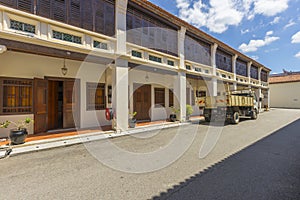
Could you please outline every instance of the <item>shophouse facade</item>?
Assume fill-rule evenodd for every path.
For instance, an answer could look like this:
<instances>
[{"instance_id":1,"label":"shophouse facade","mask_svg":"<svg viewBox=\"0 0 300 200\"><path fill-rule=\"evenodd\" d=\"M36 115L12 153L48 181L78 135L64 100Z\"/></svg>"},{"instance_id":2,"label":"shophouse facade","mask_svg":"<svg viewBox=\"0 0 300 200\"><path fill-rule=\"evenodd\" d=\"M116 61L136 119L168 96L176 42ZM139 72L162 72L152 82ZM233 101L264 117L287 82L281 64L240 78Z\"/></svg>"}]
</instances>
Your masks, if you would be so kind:
<instances>
[{"instance_id":1,"label":"shophouse facade","mask_svg":"<svg viewBox=\"0 0 300 200\"><path fill-rule=\"evenodd\" d=\"M194 108L193 116L202 114L195 101L195 96L222 95L226 90L225 84L232 89L253 88L258 96L266 98L264 102L268 102L269 94L268 79L270 69L160 8L145 0L7 0L0 0L0 117L0 121L8 119L17 120L26 116L34 118L35 122L31 133L35 133L74 128L85 128L110 125L111 121L105 120L105 108L113 108L116 124L116 128L120 130L128 130L128 114L136 111L138 121L154 121L168 118L172 105L180 109L178 118L182 121L186 121L186 104L191 104ZM259 107L264 107L262 100Z\"/></svg>"}]
</instances>

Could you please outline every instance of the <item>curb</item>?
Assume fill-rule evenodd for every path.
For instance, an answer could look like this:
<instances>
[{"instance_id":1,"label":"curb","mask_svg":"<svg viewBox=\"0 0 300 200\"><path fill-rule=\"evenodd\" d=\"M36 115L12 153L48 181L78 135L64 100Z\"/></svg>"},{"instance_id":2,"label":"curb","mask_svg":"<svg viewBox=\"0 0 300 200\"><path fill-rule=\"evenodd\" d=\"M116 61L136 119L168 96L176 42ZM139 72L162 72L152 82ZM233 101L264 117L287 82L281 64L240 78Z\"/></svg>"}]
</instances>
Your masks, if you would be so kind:
<instances>
[{"instance_id":1,"label":"curb","mask_svg":"<svg viewBox=\"0 0 300 200\"><path fill-rule=\"evenodd\" d=\"M95 141L114 138L142 133L147 131L151 131L167 129L176 127L189 125L201 120L195 119L188 122L180 123L174 123L160 124L150 125L139 127L126 131L122 132L110 131L101 131L85 134L80 135L80 134L72 136L68 136L57 138L47 139L28 142L22 145L12 146L12 151L10 155L11 156L33 152L50 149L62 147L90 142Z\"/></svg>"}]
</instances>

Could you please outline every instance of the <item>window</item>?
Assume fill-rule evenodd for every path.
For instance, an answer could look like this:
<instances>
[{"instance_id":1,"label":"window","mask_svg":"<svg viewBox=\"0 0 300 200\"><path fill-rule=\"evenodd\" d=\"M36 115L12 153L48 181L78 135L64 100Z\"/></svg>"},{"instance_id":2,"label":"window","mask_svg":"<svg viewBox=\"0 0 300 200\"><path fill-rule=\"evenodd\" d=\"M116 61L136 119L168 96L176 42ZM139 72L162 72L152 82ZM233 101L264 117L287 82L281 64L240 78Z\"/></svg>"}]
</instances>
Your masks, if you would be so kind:
<instances>
[{"instance_id":1,"label":"window","mask_svg":"<svg viewBox=\"0 0 300 200\"><path fill-rule=\"evenodd\" d=\"M191 70L191 66L190 65L186 65L186 69L189 70Z\"/></svg>"},{"instance_id":2,"label":"window","mask_svg":"<svg viewBox=\"0 0 300 200\"><path fill-rule=\"evenodd\" d=\"M105 101L105 84L99 83L92 83L88 82L86 85L87 94L86 99L87 97L87 110L98 110L105 109L106 106Z\"/></svg>"},{"instance_id":3,"label":"window","mask_svg":"<svg viewBox=\"0 0 300 200\"><path fill-rule=\"evenodd\" d=\"M33 25L21 22L20 21L10 20L10 28L16 30L24 32L31 33L35 34L35 26Z\"/></svg>"},{"instance_id":4,"label":"window","mask_svg":"<svg viewBox=\"0 0 300 200\"><path fill-rule=\"evenodd\" d=\"M10 79L5 78L1 79L0 80L0 96L4 97L0 100L1 103L0 108L0 114L25 114L32 113L33 111L33 96L32 98L33 92L33 81L28 79Z\"/></svg>"},{"instance_id":5,"label":"window","mask_svg":"<svg viewBox=\"0 0 300 200\"><path fill-rule=\"evenodd\" d=\"M170 60L168 60L167 63L168 65L173 66L174 66L174 61Z\"/></svg>"},{"instance_id":6,"label":"window","mask_svg":"<svg viewBox=\"0 0 300 200\"><path fill-rule=\"evenodd\" d=\"M132 56L140 58L142 58L142 53L134 50L132 52Z\"/></svg>"},{"instance_id":7,"label":"window","mask_svg":"<svg viewBox=\"0 0 300 200\"><path fill-rule=\"evenodd\" d=\"M197 89L196 93L196 97L206 97L206 91L198 91Z\"/></svg>"},{"instance_id":8,"label":"window","mask_svg":"<svg viewBox=\"0 0 300 200\"><path fill-rule=\"evenodd\" d=\"M158 107L160 107L156 105L159 105L165 107L165 89L163 88L156 88L154 89L155 91L155 106Z\"/></svg>"},{"instance_id":9,"label":"window","mask_svg":"<svg viewBox=\"0 0 300 200\"><path fill-rule=\"evenodd\" d=\"M53 29L53 38L60 40L61 40L74 43L78 44L82 44L81 37L65 33L57 31L54 31Z\"/></svg>"},{"instance_id":10,"label":"window","mask_svg":"<svg viewBox=\"0 0 300 200\"><path fill-rule=\"evenodd\" d=\"M169 91L169 107L175 106L174 105L174 94L172 90L170 88Z\"/></svg>"},{"instance_id":11,"label":"window","mask_svg":"<svg viewBox=\"0 0 300 200\"><path fill-rule=\"evenodd\" d=\"M202 71L201 68L195 67L195 71L197 72L201 72Z\"/></svg>"},{"instance_id":12,"label":"window","mask_svg":"<svg viewBox=\"0 0 300 200\"><path fill-rule=\"evenodd\" d=\"M108 48L108 47L107 43L104 43L97 41L94 40L93 45L94 48L97 48L107 50Z\"/></svg>"},{"instance_id":13,"label":"window","mask_svg":"<svg viewBox=\"0 0 300 200\"><path fill-rule=\"evenodd\" d=\"M149 55L149 60L160 63L162 62L162 59L158 57L151 55Z\"/></svg>"}]
</instances>

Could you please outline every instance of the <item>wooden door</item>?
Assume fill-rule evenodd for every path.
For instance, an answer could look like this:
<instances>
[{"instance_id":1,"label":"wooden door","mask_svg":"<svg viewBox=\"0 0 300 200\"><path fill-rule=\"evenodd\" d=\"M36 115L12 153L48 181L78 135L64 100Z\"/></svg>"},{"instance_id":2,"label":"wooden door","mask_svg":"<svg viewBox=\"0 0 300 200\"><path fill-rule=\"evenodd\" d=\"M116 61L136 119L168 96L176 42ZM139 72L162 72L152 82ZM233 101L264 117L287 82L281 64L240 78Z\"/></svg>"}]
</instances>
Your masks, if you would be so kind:
<instances>
[{"instance_id":1,"label":"wooden door","mask_svg":"<svg viewBox=\"0 0 300 200\"><path fill-rule=\"evenodd\" d=\"M48 85L48 81L43 79L39 79L35 78L34 81L34 133L37 133L46 132L48 127L47 126L47 118L48 112L47 114L48 105L47 107L48 97L47 93Z\"/></svg>"},{"instance_id":2,"label":"wooden door","mask_svg":"<svg viewBox=\"0 0 300 200\"><path fill-rule=\"evenodd\" d=\"M134 104L134 111L138 112L137 113L136 118L138 120L150 120L150 113L149 113L151 106L151 85L143 85L139 87L136 85L134 86L137 86L134 92L133 98Z\"/></svg>"},{"instance_id":3,"label":"wooden door","mask_svg":"<svg viewBox=\"0 0 300 200\"><path fill-rule=\"evenodd\" d=\"M65 80L63 84L63 128L74 128L76 125L79 126L80 110L80 84L79 80Z\"/></svg>"},{"instance_id":4,"label":"wooden door","mask_svg":"<svg viewBox=\"0 0 300 200\"><path fill-rule=\"evenodd\" d=\"M58 123L59 125L58 118L59 118L58 115L58 90L59 86L58 81L53 81L49 80L48 83L48 130L52 130L57 129L59 128Z\"/></svg>"}]
</instances>

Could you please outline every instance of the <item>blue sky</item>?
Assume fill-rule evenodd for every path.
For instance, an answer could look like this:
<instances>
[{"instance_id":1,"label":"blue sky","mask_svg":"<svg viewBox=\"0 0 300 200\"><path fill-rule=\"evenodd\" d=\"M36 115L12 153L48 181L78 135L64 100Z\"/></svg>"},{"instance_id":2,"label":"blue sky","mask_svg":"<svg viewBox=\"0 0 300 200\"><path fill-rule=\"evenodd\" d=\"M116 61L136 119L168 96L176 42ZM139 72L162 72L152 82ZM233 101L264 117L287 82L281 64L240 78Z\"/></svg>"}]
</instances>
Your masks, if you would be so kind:
<instances>
[{"instance_id":1,"label":"blue sky","mask_svg":"<svg viewBox=\"0 0 300 200\"><path fill-rule=\"evenodd\" d=\"M272 69L272 73L280 73L284 69L290 71L300 71L300 0L172 0L148 0L195 26L201 30L211 35L232 47L253 58L267 67Z\"/></svg>"}]
</instances>

